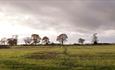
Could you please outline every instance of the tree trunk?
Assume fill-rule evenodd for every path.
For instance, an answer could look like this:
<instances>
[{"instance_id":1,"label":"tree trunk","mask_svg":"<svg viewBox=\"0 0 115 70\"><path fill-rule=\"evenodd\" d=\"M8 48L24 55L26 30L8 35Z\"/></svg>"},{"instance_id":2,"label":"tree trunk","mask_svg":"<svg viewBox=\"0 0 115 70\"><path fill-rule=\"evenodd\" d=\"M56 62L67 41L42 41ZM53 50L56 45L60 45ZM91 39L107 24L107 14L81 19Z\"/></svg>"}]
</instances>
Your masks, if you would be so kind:
<instances>
[{"instance_id":1,"label":"tree trunk","mask_svg":"<svg viewBox=\"0 0 115 70\"><path fill-rule=\"evenodd\" d=\"M63 46L63 42L62 40L62 44Z\"/></svg>"}]
</instances>

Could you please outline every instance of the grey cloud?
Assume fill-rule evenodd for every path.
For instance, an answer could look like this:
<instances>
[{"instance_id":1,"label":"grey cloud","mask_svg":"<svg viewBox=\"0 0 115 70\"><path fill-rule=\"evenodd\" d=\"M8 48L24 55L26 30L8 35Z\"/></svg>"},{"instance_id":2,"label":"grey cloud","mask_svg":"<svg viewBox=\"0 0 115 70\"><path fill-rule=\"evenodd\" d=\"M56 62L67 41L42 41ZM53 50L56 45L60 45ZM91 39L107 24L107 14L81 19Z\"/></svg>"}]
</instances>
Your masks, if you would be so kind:
<instances>
[{"instance_id":1,"label":"grey cloud","mask_svg":"<svg viewBox=\"0 0 115 70\"><path fill-rule=\"evenodd\" d=\"M4 5L10 5L18 9L23 13L28 13L34 16L34 18L29 18L27 21L26 19L24 25L37 29L44 29L48 30L48 29L52 28L58 32L62 31L62 32L66 31L73 32L79 32L88 34L92 33L96 31L97 32L108 30L115 30L115 13L114 15L115 9L115 1L113 0L2 0L4 1L0 1ZM23 26L23 23L22 24Z\"/></svg>"}]
</instances>

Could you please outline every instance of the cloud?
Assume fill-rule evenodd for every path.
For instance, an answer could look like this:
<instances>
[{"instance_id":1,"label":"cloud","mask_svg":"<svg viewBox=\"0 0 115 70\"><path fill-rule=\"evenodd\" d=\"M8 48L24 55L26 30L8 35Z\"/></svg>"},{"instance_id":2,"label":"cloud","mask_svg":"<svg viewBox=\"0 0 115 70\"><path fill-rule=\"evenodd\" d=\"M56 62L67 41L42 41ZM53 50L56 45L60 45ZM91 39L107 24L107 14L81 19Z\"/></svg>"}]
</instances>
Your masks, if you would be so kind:
<instances>
[{"instance_id":1,"label":"cloud","mask_svg":"<svg viewBox=\"0 0 115 70\"><path fill-rule=\"evenodd\" d=\"M20 21L19 25L27 26L34 29L39 30L53 30L58 33L64 32L69 34L69 33L73 32L77 35L81 34L80 35L82 38L82 35L87 35L87 36L96 32L102 34L107 34L110 36L108 37L115 36L115 35L111 35L114 32L115 28L115 13L114 15L115 9L115 1L113 0L1 0L0 2L1 4L0 11L8 13L12 15L18 16L20 16L19 18L15 20L17 20ZM113 30L112 32L110 31ZM22 15L21 17L20 15ZM111 34L109 34L110 32Z\"/></svg>"}]
</instances>

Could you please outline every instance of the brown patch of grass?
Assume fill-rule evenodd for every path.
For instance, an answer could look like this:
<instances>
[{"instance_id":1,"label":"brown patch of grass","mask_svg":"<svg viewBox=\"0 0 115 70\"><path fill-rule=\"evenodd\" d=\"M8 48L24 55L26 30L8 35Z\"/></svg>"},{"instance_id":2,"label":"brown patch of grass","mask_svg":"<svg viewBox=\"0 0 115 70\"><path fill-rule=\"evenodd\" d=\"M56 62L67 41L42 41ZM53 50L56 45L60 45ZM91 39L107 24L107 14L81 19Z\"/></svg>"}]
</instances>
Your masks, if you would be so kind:
<instances>
[{"instance_id":1,"label":"brown patch of grass","mask_svg":"<svg viewBox=\"0 0 115 70\"><path fill-rule=\"evenodd\" d=\"M40 53L37 52L35 53L33 53L29 55L26 55L26 58L35 59L53 59L60 55L61 54L63 53L53 52L40 52L42 53L38 52Z\"/></svg>"}]
</instances>

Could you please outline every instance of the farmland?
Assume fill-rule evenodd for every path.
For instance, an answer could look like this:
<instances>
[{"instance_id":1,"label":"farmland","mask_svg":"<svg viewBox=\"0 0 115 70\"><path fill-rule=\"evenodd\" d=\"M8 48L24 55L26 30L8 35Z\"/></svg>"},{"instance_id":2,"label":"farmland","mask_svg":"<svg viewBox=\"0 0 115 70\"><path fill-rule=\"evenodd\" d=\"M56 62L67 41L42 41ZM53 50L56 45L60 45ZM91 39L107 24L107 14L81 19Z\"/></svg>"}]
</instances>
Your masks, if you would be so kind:
<instances>
[{"instance_id":1,"label":"farmland","mask_svg":"<svg viewBox=\"0 0 115 70\"><path fill-rule=\"evenodd\" d=\"M59 46L14 46L10 48L4 49L0 49L0 70L114 70L115 68L115 45L99 45L95 46L63 46L65 47Z\"/></svg>"}]
</instances>

